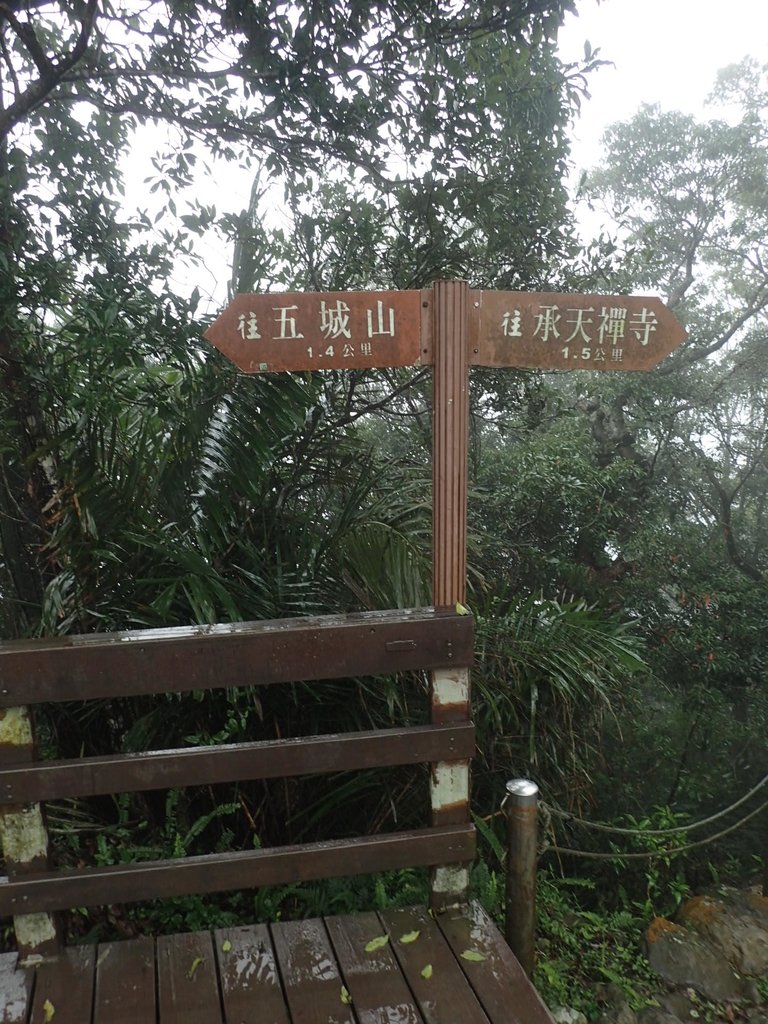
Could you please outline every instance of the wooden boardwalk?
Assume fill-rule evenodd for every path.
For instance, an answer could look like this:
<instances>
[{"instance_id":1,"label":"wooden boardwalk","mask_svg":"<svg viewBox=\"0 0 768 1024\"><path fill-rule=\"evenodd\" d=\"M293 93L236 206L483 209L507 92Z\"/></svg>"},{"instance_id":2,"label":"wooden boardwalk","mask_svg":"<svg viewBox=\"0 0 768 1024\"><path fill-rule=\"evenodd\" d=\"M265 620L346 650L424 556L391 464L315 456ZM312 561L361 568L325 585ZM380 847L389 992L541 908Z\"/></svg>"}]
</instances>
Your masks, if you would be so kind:
<instances>
[{"instance_id":1,"label":"wooden boardwalk","mask_svg":"<svg viewBox=\"0 0 768 1024\"><path fill-rule=\"evenodd\" d=\"M12 916L20 955L0 955L0 1024L551 1024L551 1018L500 933L477 906L465 904L476 841L469 808L469 763L474 750L469 671L474 659L472 618L449 609L430 608L5 642L0 643L0 804L6 876L0 878L0 917ZM50 870L41 804L47 801L364 770L384 766L412 767L428 825L418 829L157 860ZM53 761L36 757L29 706L54 701L97 701L196 690L305 684L322 687L325 680L398 675L406 686L429 671L429 724L276 739L262 735L242 743L110 754ZM60 949L55 914L66 909L287 884L407 868L430 867L430 912L414 909L258 925Z\"/></svg>"},{"instance_id":2,"label":"wooden boardwalk","mask_svg":"<svg viewBox=\"0 0 768 1024\"><path fill-rule=\"evenodd\" d=\"M66 948L59 957L34 967L17 966L15 953L0 956L0 991L4 999L3 1024L399 1024L551 1024L550 1016L495 926L480 907L476 905L432 916L423 909L394 910L229 929Z\"/></svg>"}]
</instances>

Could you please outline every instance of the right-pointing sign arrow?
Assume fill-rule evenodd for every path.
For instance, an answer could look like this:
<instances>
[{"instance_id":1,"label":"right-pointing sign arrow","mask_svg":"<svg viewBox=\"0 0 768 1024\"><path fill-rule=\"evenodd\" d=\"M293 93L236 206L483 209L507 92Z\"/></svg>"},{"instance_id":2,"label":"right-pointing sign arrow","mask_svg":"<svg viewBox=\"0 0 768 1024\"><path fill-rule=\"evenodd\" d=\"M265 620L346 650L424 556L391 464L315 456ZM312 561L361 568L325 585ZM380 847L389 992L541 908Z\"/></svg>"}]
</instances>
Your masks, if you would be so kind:
<instances>
[{"instance_id":1,"label":"right-pointing sign arrow","mask_svg":"<svg viewBox=\"0 0 768 1024\"><path fill-rule=\"evenodd\" d=\"M470 361L475 365L568 370L580 369L626 371L646 371L652 369L684 341L688 333L658 297L476 291L471 296Z\"/></svg>"}]
</instances>

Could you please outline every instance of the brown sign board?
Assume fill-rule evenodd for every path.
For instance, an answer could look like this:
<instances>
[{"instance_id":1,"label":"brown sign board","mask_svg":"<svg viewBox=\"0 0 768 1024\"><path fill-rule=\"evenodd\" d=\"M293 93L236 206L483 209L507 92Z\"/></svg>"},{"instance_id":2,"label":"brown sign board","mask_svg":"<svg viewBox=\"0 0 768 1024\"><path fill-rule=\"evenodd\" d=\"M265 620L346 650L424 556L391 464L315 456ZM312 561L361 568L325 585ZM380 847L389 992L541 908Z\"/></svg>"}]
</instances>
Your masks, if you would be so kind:
<instances>
[{"instance_id":1,"label":"brown sign board","mask_svg":"<svg viewBox=\"0 0 768 1024\"><path fill-rule=\"evenodd\" d=\"M335 369L360 369L428 364L432 362L431 290L350 292L239 294L207 330L204 337L246 373ZM574 370L646 371L652 369L686 339L686 331L658 297L488 291L469 291L469 363L482 366Z\"/></svg>"},{"instance_id":2,"label":"brown sign board","mask_svg":"<svg viewBox=\"0 0 768 1024\"><path fill-rule=\"evenodd\" d=\"M688 334L659 298L642 296L618 296L490 291L474 291L470 298L470 362L475 365L563 370L586 369L590 370L645 371L652 369L684 341Z\"/></svg>"},{"instance_id":3,"label":"brown sign board","mask_svg":"<svg viewBox=\"0 0 768 1024\"><path fill-rule=\"evenodd\" d=\"M246 373L409 366L428 361L429 350L422 351L422 319L425 313L421 291L372 291L362 292L239 294L207 330L205 338Z\"/></svg>"}]
</instances>

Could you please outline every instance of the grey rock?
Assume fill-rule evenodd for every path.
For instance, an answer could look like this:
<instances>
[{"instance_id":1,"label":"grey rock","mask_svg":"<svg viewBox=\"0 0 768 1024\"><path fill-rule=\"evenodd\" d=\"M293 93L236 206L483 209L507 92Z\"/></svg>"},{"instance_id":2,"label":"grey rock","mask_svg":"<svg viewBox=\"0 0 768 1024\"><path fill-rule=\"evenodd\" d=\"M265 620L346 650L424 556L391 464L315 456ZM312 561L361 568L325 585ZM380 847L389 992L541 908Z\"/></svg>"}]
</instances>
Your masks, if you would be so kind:
<instances>
[{"instance_id":1,"label":"grey rock","mask_svg":"<svg viewBox=\"0 0 768 1024\"><path fill-rule=\"evenodd\" d=\"M639 1024L680 1024L681 1018L674 1016L661 1008L649 1007L645 1007L638 1015L638 1020Z\"/></svg>"},{"instance_id":2,"label":"grey rock","mask_svg":"<svg viewBox=\"0 0 768 1024\"><path fill-rule=\"evenodd\" d=\"M701 1005L701 1001L694 989L680 989L656 997L661 1009L678 1019L688 1021L697 1019L695 1015ZM692 1016L691 1010L695 1011Z\"/></svg>"},{"instance_id":3,"label":"grey rock","mask_svg":"<svg viewBox=\"0 0 768 1024\"><path fill-rule=\"evenodd\" d=\"M624 1001L623 1001L609 1008L598 1019L597 1024L638 1024L638 1014Z\"/></svg>"},{"instance_id":4,"label":"grey rock","mask_svg":"<svg viewBox=\"0 0 768 1024\"><path fill-rule=\"evenodd\" d=\"M754 976L760 976L768 973L768 899L749 892L723 888L715 894L695 896L685 901L677 915L677 920L705 937L714 945L739 973Z\"/></svg>"},{"instance_id":5,"label":"grey rock","mask_svg":"<svg viewBox=\"0 0 768 1024\"><path fill-rule=\"evenodd\" d=\"M754 994L753 986L737 973L719 951L697 934L664 919L656 918L646 933L648 959L652 969L671 985L678 987L691 987L711 1002L749 1002Z\"/></svg>"},{"instance_id":6,"label":"grey rock","mask_svg":"<svg viewBox=\"0 0 768 1024\"><path fill-rule=\"evenodd\" d=\"M551 1010L551 1014L556 1024L588 1024L586 1016L579 1011L570 1007L558 1006Z\"/></svg>"},{"instance_id":7,"label":"grey rock","mask_svg":"<svg viewBox=\"0 0 768 1024\"><path fill-rule=\"evenodd\" d=\"M630 1008L628 1004L624 1003L622 1006L618 1007L615 1018L614 1017L615 1024L637 1024L637 1014Z\"/></svg>"}]
</instances>

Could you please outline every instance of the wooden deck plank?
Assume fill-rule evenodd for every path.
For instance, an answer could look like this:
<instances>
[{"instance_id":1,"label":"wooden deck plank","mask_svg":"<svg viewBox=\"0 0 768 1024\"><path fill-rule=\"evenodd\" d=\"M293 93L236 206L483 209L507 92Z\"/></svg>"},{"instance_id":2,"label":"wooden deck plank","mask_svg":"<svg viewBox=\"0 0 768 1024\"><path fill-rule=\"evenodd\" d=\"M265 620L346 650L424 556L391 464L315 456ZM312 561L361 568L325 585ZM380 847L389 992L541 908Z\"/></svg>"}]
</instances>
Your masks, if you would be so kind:
<instances>
[{"instance_id":1,"label":"wooden deck plank","mask_svg":"<svg viewBox=\"0 0 768 1024\"><path fill-rule=\"evenodd\" d=\"M222 1016L215 955L210 932L196 932L180 935L159 937L157 941L158 1015L159 1024L221 1024Z\"/></svg>"},{"instance_id":2,"label":"wooden deck plank","mask_svg":"<svg viewBox=\"0 0 768 1024\"><path fill-rule=\"evenodd\" d=\"M225 1024L291 1024L280 983L276 959L269 930L266 924L220 929L215 932L214 944L219 970Z\"/></svg>"},{"instance_id":3,"label":"wooden deck plank","mask_svg":"<svg viewBox=\"0 0 768 1024\"><path fill-rule=\"evenodd\" d=\"M31 1005L31 1000L33 977L33 972L17 966L17 952L0 954L0 1010L3 1014L0 1018L0 1024L26 1024Z\"/></svg>"},{"instance_id":4,"label":"wooden deck plank","mask_svg":"<svg viewBox=\"0 0 768 1024\"><path fill-rule=\"evenodd\" d=\"M552 1017L498 929L480 905L475 902L468 907L437 914L437 923L451 946L467 978L493 1024L552 1024ZM468 950L474 951L485 957L483 961L469 960L460 955Z\"/></svg>"},{"instance_id":5,"label":"wooden deck plank","mask_svg":"<svg viewBox=\"0 0 768 1024\"><path fill-rule=\"evenodd\" d=\"M0 954L0 1024L90 1024L205 1024L552 1024L552 1018L494 924L478 904L432 916L423 908L345 915L325 919L236 927L196 933L68 948L61 956L28 969L18 968L16 953ZM371 940L386 935L388 941L366 951ZM418 932L418 938L403 943L403 936ZM468 950L481 957L461 957Z\"/></svg>"},{"instance_id":6,"label":"wooden deck plank","mask_svg":"<svg viewBox=\"0 0 768 1024\"><path fill-rule=\"evenodd\" d=\"M392 947L427 1024L489 1024L488 1018L478 1001L447 942L434 921L424 909L387 910L380 913L384 927L391 936ZM402 938L415 932L420 933L414 941L403 943Z\"/></svg>"},{"instance_id":7,"label":"wooden deck plank","mask_svg":"<svg viewBox=\"0 0 768 1024\"><path fill-rule=\"evenodd\" d=\"M351 1009L342 999L342 987L344 983L322 920L311 919L297 922L282 922L271 926L274 945L293 1024L355 1024Z\"/></svg>"},{"instance_id":8,"label":"wooden deck plank","mask_svg":"<svg viewBox=\"0 0 768 1024\"><path fill-rule=\"evenodd\" d=\"M367 952L366 944L386 934L377 915L372 912L326 918L326 925L343 975L352 999L352 1005L359 1024L423 1024L423 1019L417 1008L412 994L402 975L396 958L389 943Z\"/></svg>"},{"instance_id":9,"label":"wooden deck plank","mask_svg":"<svg viewBox=\"0 0 768 1024\"><path fill-rule=\"evenodd\" d=\"M96 975L93 1024L133 1024L137 1021L154 1023L156 1011L155 958L154 941L150 936L136 939L102 944L98 947L96 959Z\"/></svg>"},{"instance_id":10,"label":"wooden deck plank","mask_svg":"<svg viewBox=\"0 0 768 1024\"><path fill-rule=\"evenodd\" d=\"M95 972L95 946L83 945L65 948L57 957L42 962L37 967L30 1024L46 1024L55 1019L56 1024L82 1024L91 1018Z\"/></svg>"}]
</instances>

